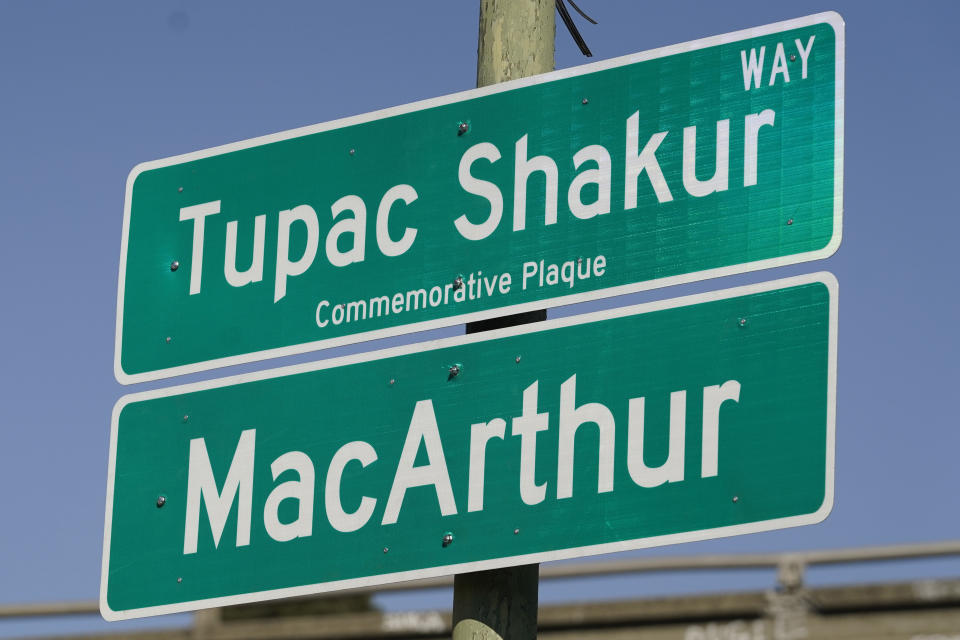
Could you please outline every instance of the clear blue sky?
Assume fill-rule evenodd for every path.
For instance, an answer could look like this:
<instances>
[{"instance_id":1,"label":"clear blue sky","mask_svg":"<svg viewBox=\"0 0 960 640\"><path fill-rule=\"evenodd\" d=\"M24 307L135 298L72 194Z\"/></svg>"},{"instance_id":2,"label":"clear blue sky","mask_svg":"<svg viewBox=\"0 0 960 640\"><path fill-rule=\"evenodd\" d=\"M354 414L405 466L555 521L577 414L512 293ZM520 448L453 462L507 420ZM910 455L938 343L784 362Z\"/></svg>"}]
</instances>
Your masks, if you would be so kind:
<instances>
[{"instance_id":1,"label":"clear blue sky","mask_svg":"<svg viewBox=\"0 0 960 640\"><path fill-rule=\"evenodd\" d=\"M472 88L475 83L477 0L386 2L98 1L94 2L0 1L0 286L0 334L6 339L0 360L0 603L95 599L98 593L110 414L113 403L128 390L114 380L112 368L116 291L125 178L136 163ZM643 552L674 554L793 550L941 540L960 537L956 459L960 444L957 399L960 306L956 294L960 226L956 198L959 134L956 35L960 4L953 2L824 2L581 0L600 25L580 25L598 60L828 10L840 11L847 23L844 244L826 261L618 298L575 310L610 307L826 269L840 279L840 316L836 502L833 514L821 525ZM769 578L688 576L676 578L624 578L599 583L613 595L646 595L707 586L718 588L769 584ZM0 635L96 628L125 629L95 620L0 624ZM447 595L425 594L382 600L385 606L449 607ZM557 40L557 68L586 63L560 25ZM960 563L940 561L915 565L902 575L960 574ZM544 588L542 600L576 598L583 585ZM274 366L367 349L363 345L269 363ZM183 617L154 620L147 624L184 624Z\"/></svg>"}]
</instances>

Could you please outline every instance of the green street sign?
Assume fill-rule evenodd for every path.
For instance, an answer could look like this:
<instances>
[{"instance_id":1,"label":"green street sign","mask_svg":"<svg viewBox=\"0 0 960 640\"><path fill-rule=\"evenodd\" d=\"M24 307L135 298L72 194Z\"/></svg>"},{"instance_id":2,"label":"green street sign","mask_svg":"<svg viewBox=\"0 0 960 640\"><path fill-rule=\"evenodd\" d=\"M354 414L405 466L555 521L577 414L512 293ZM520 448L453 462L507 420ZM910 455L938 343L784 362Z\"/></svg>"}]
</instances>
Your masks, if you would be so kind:
<instances>
[{"instance_id":1,"label":"green street sign","mask_svg":"<svg viewBox=\"0 0 960 640\"><path fill-rule=\"evenodd\" d=\"M113 620L720 537L814 523L827 516L833 501L837 302L835 278L825 273L591 314L125 396L115 406L112 426L101 587L101 614Z\"/></svg>"},{"instance_id":2,"label":"green street sign","mask_svg":"<svg viewBox=\"0 0 960 640\"><path fill-rule=\"evenodd\" d=\"M840 15L825 13L280 133L137 166L127 181L119 282L115 374L126 384L525 311L827 257L835 251L841 239L844 77L844 28Z\"/></svg>"}]
</instances>

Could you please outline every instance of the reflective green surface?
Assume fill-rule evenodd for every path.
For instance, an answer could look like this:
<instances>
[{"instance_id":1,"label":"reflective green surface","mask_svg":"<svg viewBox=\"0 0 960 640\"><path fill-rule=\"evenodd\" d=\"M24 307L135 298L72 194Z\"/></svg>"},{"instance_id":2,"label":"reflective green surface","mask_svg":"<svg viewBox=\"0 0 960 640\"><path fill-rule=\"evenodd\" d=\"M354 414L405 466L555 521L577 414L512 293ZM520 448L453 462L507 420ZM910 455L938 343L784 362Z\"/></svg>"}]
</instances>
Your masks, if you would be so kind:
<instances>
[{"instance_id":1,"label":"reflective green surface","mask_svg":"<svg viewBox=\"0 0 960 640\"><path fill-rule=\"evenodd\" d=\"M623 542L625 548L664 543L648 539L677 533L709 538L771 527L769 520L826 513L832 493L832 456L830 330L831 295L825 282L815 281L779 289L358 363L134 402L124 406L117 425L106 600L117 611L397 573L474 562L554 552L567 556L598 552L576 548ZM238 509L234 504L216 549L205 509L200 511L198 552L183 553L190 439L204 438L218 487L222 487L242 431L256 429L250 544L236 546ZM395 524L381 524L415 404L428 399L432 404L457 512L442 517L433 486L409 488ZM269 536L263 521L267 495L279 484L299 477L290 470L273 479L270 463L289 450L305 452L317 472L311 535L280 543ZM576 375L576 406L601 402L615 419L612 489L598 494L599 428L588 422L576 432L572 497L558 498L560 387ZM645 489L634 482L628 468L628 400L645 397L644 462L654 468L667 460L670 393L686 390L684 479ZM379 457L365 468L355 461L345 468L340 493L345 511L355 511L364 495L378 500L370 520L360 529L346 534L332 528L325 510L324 490L329 462L340 447L357 439L371 444ZM511 419L521 414L523 390L538 382L538 412L549 414L547 429L537 434L535 482L547 485L542 503L526 505L520 496L520 437L511 434ZM702 477L704 388L731 380L740 382L739 401L721 404L716 477ZM468 512L471 425L499 418L506 421L505 437L487 444L483 510ZM283 523L297 519L297 500L285 500L279 511ZM420 446L416 466L428 464L426 448ZM746 529L696 533L740 524ZM450 378L450 365L459 364L461 373ZM451 545L441 544L447 532L455 536Z\"/></svg>"},{"instance_id":2,"label":"reflective green surface","mask_svg":"<svg viewBox=\"0 0 960 640\"><path fill-rule=\"evenodd\" d=\"M560 79L143 171L132 184L124 281L119 368L128 376L236 356L377 331L396 331L413 323L453 323L452 318L526 303L553 304L564 295L607 295L667 278L717 275L713 270L787 257L824 257L838 243L836 80L838 38L831 24L822 23ZM337 305L445 285L479 272L487 276L511 273L510 291L418 308L322 327ZM315 259L302 275L287 278L285 295L275 302L279 212L301 205L312 207L319 221L319 245ZM592 160L575 169L574 154L588 145L602 145L610 155L610 212L588 219L575 218L568 205L568 190L575 176L599 166ZM503 197L503 219L487 238L467 241L453 224L463 214L476 225L485 221L491 205L483 198L465 191L457 177L462 154L478 143L494 144L502 157L495 162L480 159L469 168L474 177L496 184ZM363 261L333 267L326 254L334 202L350 194L361 198L367 210ZM526 135L528 157L547 155L557 166L557 220L545 225L543 173L533 173L528 182L525 229L514 231L515 145ZM637 179L637 207L626 209L626 121L636 112L639 150L656 134L667 132L655 155L673 199L660 202L645 171ZM717 122L729 119L729 174L725 190L698 197L690 195L683 182L683 128L697 126L696 175L702 181L714 176ZM398 242L407 227L418 230L413 245L400 256L386 256L378 249L375 226L379 201L393 185L412 185L419 197L410 204L395 203L389 221L390 238ZM605 256L604 274L568 284L539 286L539 275L522 287L523 262L561 263ZM252 264L255 216L265 215L262 279L240 287L229 285L224 274L227 223L237 221L236 267L242 271ZM195 223L180 220L180 208L220 200L220 213L206 218L200 292L190 296ZM768 109L775 112L775 122L759 131L756 184L745 187L745 117ZM760 86L745 90L742 55L765 47ZM291 226L288 258L298 260L307 244L306 226L298 222ZM588 183L579 195L587 206L598 199L599 186ZM779 43L788 75L771 75ZM346 252L355 238L344 233L337 246ZM806 46L813 37L805 64L795 41Z\"/></svg>"}]
</instances>

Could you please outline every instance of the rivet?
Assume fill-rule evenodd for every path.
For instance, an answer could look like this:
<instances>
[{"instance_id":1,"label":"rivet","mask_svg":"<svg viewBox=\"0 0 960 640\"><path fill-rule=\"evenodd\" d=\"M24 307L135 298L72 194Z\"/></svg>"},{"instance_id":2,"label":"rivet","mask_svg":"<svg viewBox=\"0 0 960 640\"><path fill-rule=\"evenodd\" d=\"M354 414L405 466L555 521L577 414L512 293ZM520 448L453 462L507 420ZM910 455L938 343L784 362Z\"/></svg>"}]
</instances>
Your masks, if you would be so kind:
<instances>
[{"instance_id":1,"label":"rivet","mask_svg":"<svg viewBox=\"0 0 960 640\"><path fill-rule=\"evenodd\" d=\"M469 124L465 122L460 122L458 126L458 135L462 135L467 132L469 128Z\"/></svg>"},{"instance_id":2,"label":"rivet","mask_svg":"<svg viewBox=\"0 0 960 640\"><path fill-rule=\"evenodd\" d=\"M733 503L737 503L739 501L739 497L737 496L733 496L732 501Z\"/></svg>"},{"instance_id":3,"label":"rivet","mask_svg":"<svg viewBox=\"0 0 960 640\"><path fill-rule=\"evenodd\" d=\"M160 508L164 506L166 502L166 497L161 495L157 498L156 503L157 508Z\"/></svg>"},{"instance_id":4,"label":"rivet","mask_svg":"<svg viewBox=\"0 0 960 640\"><path fill-rule=\"evenodd\" d=\"M747 322L746 318L740 318L738 322L739 326L741 326L741 327L745 326Z\"/></svg>"},{"instance_id":5,"label":"rivet","mask_svg":"<svg viewBox=\"0 0 960 640\"><path fill-rule=\"evenodd\" d=\"M394 378L391 378L389 381L389 385L393 386L395 383L396 382Z\"/></svg>"},{"instance_id":6,"label":"rivet","mask_svg":"<svg viewBox=\"0 0 960 640\"><path fill-rule=\"evenodd\" d=\"M791 54L790 57L790 61L792 62L796 61L796 56L795 54Z\"/></svg>"},{"instance_id":7,"label":"rivet","mask_svg":"<svg viewBox=\"0 0 960 640\"><path fill-rule=\"evenodd\" d=\"M793 218L791 218L787 220L787 224L788 226L793 224Z\"/></svg>"},{"instance_id":8,"label":"rivet","mask_svg":"<svg viewBox=\"0 0 960 640\"><path fill-rule=\"evenodd\" d=\"M461 372L461 366L458 364L454 364L449 367L449 372L448 379L452 379L458 376Z\"/></svg>"},{"instance_id":9,"label":"rivet","mask_svg":"<svg viewBox=\"0 0 960 640\"><path fill-rule=\"evenodd\" d=\"M384 547L383 549L383 553L385 554L389 552L389 548L388 547Z\"/></svg>"},{"instance_id":10,"label":"rivet","mask_svg":"<svg viewBox=\"0 0 960 640\"><path fill-rule=\"evenodd\" d=\"M178 188L178 192L183 192L183 187L181 186L179 187Z\"/></svg>"},{"instance_id":11,"label":"rivet","mask_svg":"<svg viewBox=\"0 0 960 640\"><path fill-rule=\"evenodd\" d=\"M518 535L520 532L519 528L515 528L513 533L515 534L513 535Z\"/></svg>"},{"instance_id":12,"label":"rivet","mask_svg":"<svg viewBox=\"0 0 960 640\"><path fill-rule=\"evenodd\" d=\"M589 100L585 97L583 97L581 103L584 105L588 104Z\"/></svg>"},{"instance_id":13,"label":"rivet","mask_svg":"<svg viewBox=\"0 0 960 640\"><path fill-rule=\"evenodd\" d=\"M182 583L182 577L178 577L177 579L177 583L179 584Z\"/></svg>"},{"instance_id":14,"label":"rivet","mask_svg":"<svg viewBox=\"0 0 960 640\"><path fill-rule=\"evenodd\" d=\"M458 275L453 281L452 285L454 290L460 290L464 285L462 276Z\"/></svg>"},{"instance_id":15,"label":"rivet","mask_svg":"<svg viewBox=\"0 0 960 640\"><path fill-rule=\"evenodd\" d=\"M355 149L351 148L350 150L349 148L349 155L354 156L356 152L355 153Z\"/></svg>"},{"instance_id":16,"label":"rivet","mask_svg":"<svg viewBox=\"0 0 960 640\"><path fill-rule=\"evenodd\" d=\"M177 271L179 267L179 262L177 261L173 261L170 265L170 270L173 271Z\"/></svg>"},{"instance_id":17,"label":"rivet","mask_svg":"<svg viewBox=\"0 0 960 640\"><path fill-rule=\"evenodd\" d=\"M454 537L450 531L444 534L442 541L442 547L446 547L453 543Z\"/></svg>"},{"instance_id":18,"label":"rivet","mask_svg":"<svg viewBox=\"0 0 960 640\"><path fill-rule=\"evenodd\" d=\"M520 363L521 361L521 356L517 355L519 356L516 356L515 361L516 363Z\"/></svg>"},{"instance_id":19,"label":"rivet","mask_svg":"<svg viewBox=\"0 0 960 640\"><path fill-rule=\"evenodd\" d=\"M171 344L172 338L169 336L168 336L165 338L165 342L169 344L170 342Z\"/></svg>"}]
</instances>

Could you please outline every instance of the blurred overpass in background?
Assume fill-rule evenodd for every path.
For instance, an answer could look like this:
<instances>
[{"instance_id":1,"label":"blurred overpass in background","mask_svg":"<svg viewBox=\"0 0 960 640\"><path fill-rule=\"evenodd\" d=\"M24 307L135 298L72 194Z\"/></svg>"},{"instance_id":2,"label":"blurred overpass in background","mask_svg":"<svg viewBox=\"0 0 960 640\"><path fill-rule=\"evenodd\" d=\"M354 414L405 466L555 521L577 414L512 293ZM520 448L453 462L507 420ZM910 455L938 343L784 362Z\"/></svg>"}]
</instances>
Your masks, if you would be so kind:
<instances>
[{"instance_id":1,"label":"blurred overpass in background","mask_svg":"<svg viewBox=\"0 0 960 640\"><path fill-rule=\"evenodd\" d=\"M960 555L960 540L926 544L796 553L640 558L542 565L541 581L650 572L768 568L777 570L775 584L763 591L743 591L623 600L594 600L577 603L540 605L539 613L539 638L599 640L960 640L960 578L819 587L807 587L804 582L805 569L810 566L877 562ZM452 576L304 598L299 598L195 612L193 625L185 628L108 634L55 636L64 640L268 640L389 638L394 639L451 637L451 611L380 612L370 603L372 593L452 586ZM99 615L96 602L0 606L0 619L86 614Z\"/></svg>"}]
</instances>

